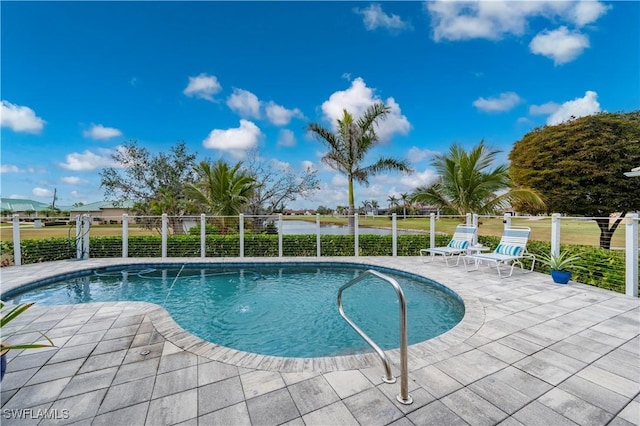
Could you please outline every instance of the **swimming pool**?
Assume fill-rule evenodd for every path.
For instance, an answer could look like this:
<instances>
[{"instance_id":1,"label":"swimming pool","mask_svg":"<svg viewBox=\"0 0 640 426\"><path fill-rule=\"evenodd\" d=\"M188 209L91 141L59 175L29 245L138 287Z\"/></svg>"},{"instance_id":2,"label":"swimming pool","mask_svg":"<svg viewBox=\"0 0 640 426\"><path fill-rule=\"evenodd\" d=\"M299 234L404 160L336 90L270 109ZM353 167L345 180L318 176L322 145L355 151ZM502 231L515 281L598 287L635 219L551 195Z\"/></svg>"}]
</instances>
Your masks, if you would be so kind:
<instances>
[{"instance_id":1,"label":"swimming pool","mask_svg":"<svg viewBox=\"0 0 640 426\"><path fill-rule=\"evenodd\" d=\"M32 301L47 305L111 301L145 301L164 306L178 324L191 333L207 341L248 352L285 357L314 357L355 354L369 351L368 346L344 321L337 312L336 295L339 287L365 270L362 265L324 264L282 264L277 266L255 265L190 265L184 268L180 265L146 265L101 269L73 278L28 289L24 292L9 294L9 300ZM423 278L382 268L382 272L395 278L402 286L407 299L409 344L418 343L448 331L459 322L464 314L464 304L452 292ZM373 277L345 291L343 297L345 312L385 350L397 348L399 342L397 298L393 289L386 283Z\"/></svg>"}]
</instances>

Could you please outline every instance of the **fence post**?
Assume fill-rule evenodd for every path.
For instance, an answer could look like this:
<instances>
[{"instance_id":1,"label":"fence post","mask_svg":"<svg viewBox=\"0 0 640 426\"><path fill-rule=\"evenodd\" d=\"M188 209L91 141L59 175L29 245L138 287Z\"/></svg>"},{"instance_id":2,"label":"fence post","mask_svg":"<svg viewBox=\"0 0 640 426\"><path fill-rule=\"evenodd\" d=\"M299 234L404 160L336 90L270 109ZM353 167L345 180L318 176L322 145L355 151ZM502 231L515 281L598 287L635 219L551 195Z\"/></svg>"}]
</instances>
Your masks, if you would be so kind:
<instances>
[{"instance_id":1,"label":"fence post","mask_svg":"<svg viewBox=\"0 0 640 426\"><path fill-rule=\"evenodd\" d=\"M278 255L279 257L283 257L283 226L282 213L278 214Z\"/></svg>"},{"instance_id":2,"label":"fence post","mask_svg":"<svg viewBox=\"0 0 640 426\"><path fill-rule=\"evenodd\" d=\"M560 235L561 215L558 213L553 213L551 219L551 256L558 256L560 252Z\"/></svg>"},{"instance_id":3,"label":"fence post","mask_svg":"<svg viewBox=\"0 0 640 426\"><path fill-rule=\"evenodd\" d=\"M200 216L200 257L205 259L206 255L206 216L203 212Z\"/></svg>"},{"instance_id":4,"label":"fence post","mask_svg":"<svg viewBox=\"0 0 640 426\"><path fill-rule=\"evenodd\" d=\"M89 259L90 255L90 238L91 214L85 214L83 222L83 227L82 231L83 235L83 254L82 259Z\"/></svg>"},{"instance_id":5,"label":"fence post","mask_svg":"<svg viewBox=\"0 0 640 426\"><path fill-rule=\"evenodd\" d=\"M466 226L472 226L472 214L470 213L466 213L465 216L465 222Z\"/></svg>"},{"instance_id":6,"label":"fence post","mask_svg":"<svg viewBox=\"0 0 640 426\"><path fill-rule=\"evenodd\" d=\"M129 214L125 213L122 216L122 257L127 259L128 255L128 215Z\"/></svg>"},{"instance_id":7,"label":"fence post","mask_svg":"<svg viewBox=\"0 0 640 426\"><path fill-rule=\"evenodd\" d=\"M393 212L392 217L392 255L393 257L397 257L397 214Z\"/></svg>"},{"instance_id":8,"label":"fence post","mask_svg":"<svg viewBox=\"0 0 640 426\"><path fill-rule=\"evenodd\" d=\"M81 260L83 257L83 232L82 234L84 215L76 215L76 259Z\"/></svg>"},{"instance_id":9,"label":"fence post","mask_svg":"<svg viewBox=\"0 0 640 426\"><path fill-rule=\"evenodd\" d=\"M358 214L354 212L354 249L355 251L354 256L357 257L359 256L359 235Z\"/></svg>"},{"instance_id":10,"label":"fence post","mask_svg":"<svg viewBox=\"0 0 640 426\"><path fill-rule=\"evenodd\" d=\"M316 235L317 257L321 257L321 240L320 233L321 229L320 222L320 215L316 213Z\"/></svg>"},{"instance_id":11,"label":"fence post","mask_svg":"<svg viewBox=\"0 0 640 426\"><path fill-rule=\"evenodd\" d=\"M239 216L239 231L240 257L243 258L244 256L244 215L242 212Z\"/></svg>"},{"instance_id":12,"label":"fence post","mask_svg":"<svg viewBox=\"0 0 640 426\"><path fill-rule=\"evenodd\" d=\"M168 218L166 213L162 213L162 238L161 255L163 258L167 257L167 246L168 224Z\"/></svg>"},{"instance_id":13,"label":"fence post","mask_svg":"<svg viewBox=\"0 0 640 426\"><path fill-rule=\"evenodd\" d=\"M430 213L430 248L435 248L435 215L434 213Z\"/></svg>"},{"instance_id":14,"label":"fence post","mask_svg":"<svg viewBox=\"0 0 640 426\"><path fill-rule=\"evenodd\" d=\"M505 213L503 217L504 228L505 230L511 228L511 221L512 217L509 213Z\"/></svg>"},{"instance_id":15,"label":"fence post","mask_svg":"<svg viewBox=\"0 0 640 426\"><path fill-rule=\"evenodd\" d=\"M478 243L478 233L477 229L478 229L479 218L478 214L475 214L475 212L472 216L472 225L476 230L476 231L473 235L472 244L475 245Z\"/></svg>"},{"instance_id":16,"label":"fence post","mask_svg":"<svg viewBox=\"0 0 640 426\"><path fill-rule=\"evenodd\" d=\"M19 214L13 214L13 235L14 257L14 265L19 266L21 265L21 250L20 229Z\"/></svg>"},{"instance_id":17,"label":"fence post","mask_svg":"<svg viewBox=\"0 0 640 426\"><path fill-rule=\"evenodd\" d=\"M626 243L626 268L625 279L626 295L636 298L638 297L638 257L639 253L638 238L638 213L632 213L626 215L626 233L625 237Z\"/></svg>"}]
</instances>

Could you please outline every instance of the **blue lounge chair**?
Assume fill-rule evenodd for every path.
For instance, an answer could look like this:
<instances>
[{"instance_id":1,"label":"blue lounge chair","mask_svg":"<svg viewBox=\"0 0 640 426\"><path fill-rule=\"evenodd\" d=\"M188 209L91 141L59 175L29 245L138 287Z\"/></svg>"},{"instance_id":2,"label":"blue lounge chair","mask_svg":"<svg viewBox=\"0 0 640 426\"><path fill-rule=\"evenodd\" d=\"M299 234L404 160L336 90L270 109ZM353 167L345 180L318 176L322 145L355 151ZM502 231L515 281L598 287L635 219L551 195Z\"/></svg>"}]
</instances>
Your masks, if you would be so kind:
<instances>
[{"instance_id":1,"label":"blue lounge chair","mask_svg":"<svg viewBox=\"0 0 640 426\"><path fill-rule=\"evenodd\" d=\"M519 265L524 273L524 266L522 262L523 259L528 259L532 261L531 270L532 272L535 264L535 256L527 252L526 247L530 235L531 229L527 227L512 227L504 230L501 240L495 250L491 253L485 253L469 254L464 257L465 269L469 271L477 270L480 263L486 262L490 265L495 264L499 277L502 278L501 267L510 267L509 278L512 274L515 266ZM475 269L469 269L468 267L468 261L475 263Z\"/></svg>"},{"instance_id":2,"label":"blue lounge chair","mask_svg":"<svg viewBox=\"0 0 640 426\"><path fill-rule=\"evenodd\" d=\"M460 257L466 253L467 249L473 242L477 229L476 227L458 225L450 242L444 247L437 247L425 249L420 249L419 253L425 264L428 258L434 259L436 255L442 255L446 265L449 266L448 259L454 256L457 256L456 267L459 263Z\"/></svg>"}]
</instances>

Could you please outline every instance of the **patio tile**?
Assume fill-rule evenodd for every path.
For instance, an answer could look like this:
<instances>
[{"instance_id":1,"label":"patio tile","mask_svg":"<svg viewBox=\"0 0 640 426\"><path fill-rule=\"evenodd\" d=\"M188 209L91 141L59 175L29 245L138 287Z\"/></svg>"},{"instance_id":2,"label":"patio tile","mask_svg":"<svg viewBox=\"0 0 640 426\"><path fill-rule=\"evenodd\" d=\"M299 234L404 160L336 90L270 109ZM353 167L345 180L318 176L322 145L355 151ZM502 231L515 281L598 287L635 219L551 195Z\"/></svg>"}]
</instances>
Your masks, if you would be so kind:
<instances>
[{"instance_id":1,"label":"patio tile","mask_svg":"<svg viewBox=\"0 0 640 426\"><path fill-rule=\"evenodd\" d=\"M75 346L89 344L98 342L102 339L106 332L106 330L99 330L101 331L96 331L88 333L82 334L76 334L67 341L64 346L65 348Z\"/></svg>"},{"instance_id":2,"label":"patio tile","mask_svg":"<svg viewBox=\"0 0 640 426\"><path fill-rule=\"evenodd\" d=\"M431 403L407 415L407 418L416 425L425 426L440 426L444 425L457 426L466 426L468 423L438 400Z\"/></svg>"},{"instance_id":3,"label":"patio tile","mask_svg":"<svg viewBox=\"0 0 640 426\"><path fill-rule=\"evenodd\" d=\"M198 407L198 392L195 388L186 391L174 394L157 399L152 400L149 407L146 423L152 425L170 425L182 422L197 417Z\"/></svg>"},{"instance_id":4,"label":"patio tile","mask_svg":"<svg viewBox=\"0 0 640 426\"><path fill-rule=\"evenodd\" d=\"M640 424L640 403L635 401L631 401L618 415L618 416L627 421L631 423L636 425Z\"/></svg>"},{"instance_id":5,"label":"patio tile","mask_svg":"<svg viewBox=\"0 0 640 426\"><path fill-rule=\"evenodd\" d=\"M269 426L270 425L277 425L294 419L301 416L300 415L287 389L281 389L249 399L246 402L249 414L252 424Z\"/></svg>"},{"instance_id":6,"label":"patio tile","mask_svg":"<svg viewBox=\"0 0 640 426\"><path fill-rule=\"evenodd\" d=\"M384 425L402 417L403 413L377 388L372 388L352 396L343 401L352 414L361 424L370 425Z\"/></svg>"},{"instance_id":7,"label":"patio tile","mask_svg":"<svg viewBox=\"0 0 640 426\"><path fill-rule=\"evenodd\" d=\"M463 385L434 366L428 366L411 373L412 378L421 386L437 398L440 398L454 392L463 387Z\"/></svg>"},{"instance_id":8,"label":"patio tile","mask_svg":"<svg viewBox=\"0 0 640 426\"><path fill-rule=\"evenodd\" d=\"M306 426L323 426L330 425L353 426L359 426L360 424L350 412L346 406L341 400L330 405L304 415L302 418Z\"/></svg>"},{"instance_id":9,"label":"patio tile","mask_svg":"<svg viewBox=\"0 0 640 426\"><path fill-rule=\"evenodd\" d=\"M231 377L238 376L238 368L234 366L214 361L209 362L198 365L198 386L202 386L219 381L227 379Z\"/></svg>"},{"instance_id":10,"label":"patio tile","mask_svg":"<svg viewBox=\"0 0 640 426\"><path fill-rule=\"evenodd\" d=\"M482 346L478 348L478 349L508 364L511 364L525 357L525 354L517 350L511 348L497 341Z\"/></svg>"},{"instance_id":11,"label":"patio tile","mask_svg":"<svg viewBox=\"0 0 640 426\"><path fill-rule=\"evenodd\" d=\"M51 410L57 411L61 418L57 419L48 419L45 424L66 424L94 417L107 390L108 389L100 389L94 391L85 393L67 398L57 400L51 407ZM65 412L68 413L68 418L65 418Z\"/></svg>"},{"instance_id":12,"label":"patio tile","mask_svg":"<svg viewBox=\"0 0 640 426\"><path fill-rule=\"evenodd\" d=\"M138 326L124 326L126 327L111 328L104 334L103 340L107 340L114 339L127 336L135 336L138 330Z\"/></svg>"},{"instance_id":13,"label":"patio tile","mask_svg":"<svg viewBox=\"0 0 640 426\"><path fill-rule=\"evenodd\" d=\"M583 426L594 425L605 425L614 415L607 412L559 388L555 388L542 396L537 400L541 403L551 408L555 411Z\"/></svg>"},{"instance_id":14,"label":"patio tile","mask_svg":"<svg viewBox=\"0 0 640 426\"><path fill-rule=\"evenodd\" d=\"M71 377L77 372L84 361L84 359L77 359L75 360L67 361L59 363L46 365L39 370L27 383L26 386L50 381L66 377Z\"/></svg>"},{"instance_id":15,"label":"patio tile","mask_svg":"<svg viewBox=\"0 0 640 426\"><path fill-rule=\"evenodd\" d=\"M245 397L248 399L271 392L275 390L283 388L286 386L283 379L278 372L266 371L256 371L247 373L240 376Z\"/></svg>"},{"instance_id":16,"label":"patio tile","mask_svg":"<svg viewBox=\"0 0 640 426\"><path fill-rule=\"evenodd\" d=\"M573 373L560 368L553 364L541 359L531 356L530 356L514 364L514 366L528 373L533 376L553 385L557 385L572 375Z\"/></svg>"},{"instance_id":17,"label":"patio tile","mask_svg":"<svg viewBox=\"0 0 640 426\"><path fill-rule=\"evenodd\" d=\"M10 390L5 390L4 387L0 393L0 406L4 406L4 405L18 390L18 388L17 388Z\"/></svg>"},{"instance_id":18,"label":"patio tile","mask_svg":"<svg viewBox=\"0 0 640 426\"><path fill-rule=\"evenodd\" d=\"M389 426L416 426L406 417L404 417L389 424Z\"/></svg>"},{"instance_id":19,"label":"patio tile","mask_svg":"<svg viewBox=\"0 0 640 426\"><path fill-rule=\"evenodd\" d=\"M133 336L126 336L108 340L103 340L99 343L97 345L92 353L94 355L123 350L129 349L131 343L133 339Z\"/></svg>"},{"instance_id":20,"label":"patio tile","mask_svg":"<svg viewBox=\"0 0 640 426\"><path fill-rule=\"evenodd\" d=\"M322 375L316 377L291 385L288 390L299 412L303 415L337 401L341 399Z\"/></svg>"},{"instance_id":21,"label":"patio tile","mask_svg":"<svg viewBox=\"0 0 640 426\"><path fill-rule=\"evenodd\" d=\"M506 363L479 350L475 349L474 350L448 359L435 364L436 367L444 372L464 385L471 383L481 378L491 374L508 366Z\"/></svg>"},{"instance_id":22,"label":"patio tile","mask_svg":"<svg viewBox=\"0 0 640 426\"><path fill-rule=\"evenodd\" d=\"M111 411L119 410L118 409L143 402L149 401L151 398L155 377L148 377L143 379L128 382L123 384L113 385L109 388L107 393L99 409L98 414L102 414Z\"/></svg>"},{"instance_id":23,"label":"patio tile","mask_svg":"<svg viewBox=\"0 0 640 426\"><path fill-rule=\"evenodd\" d=\"M640 381L640 363L637 357L629 356L623 356L615 351L606 355L593 363L593 365L610 372L633 381Z\"/></svg>"},{"instance_id":24,"label":"patio tile","mask_svg":"<svg viewBox=\"0 0 640 426\"><path fill-rule=\"evenodd\" d=\"M637 395L640 390L640 384L636 381L632 381L602 369L593 365L590 365L578 373L577 375L582 378L597 384L629 398L632 398Z\"/></svg>"},{"instance_id":25,"label":"patio tile","mask_svg":"<svg viewBox=\"0 0 640 426\"><path fill-rule=\"evenodd\" d=\"M514 418L512 417L508 417L508 418L501 422L496 425L498 426L525 426L525 425Z\"/></svg>"},{"instance_id":26,"label":"patio tile","mask_svg":"<svg viewBox=\"0 0 640 426\"><path fill-rule=\"evenodd\" d=\"M233 377L228 379L212 383L198 388L198 417L211 412L242 402L245 398L242 390L242 386L239 377Z\"/></svg>"},{"instance_id":27,"label":"patio tile","mask_svg":"<svg viewBox=\"0 0 640 426\"><path fill-rule=\"evenodd\" d=\"M97 355L92 355L87 358L82 366L79 371L80 374L102 369L116 366L120 366L123 360L127 350L120 350L122 351L111 352L103 354Z\"/></svg>"},{"instance_id":28,"label":"patio tile","mask_svg":"<svg viewBox=\"0 0 640 426\"><path fill-rule=\"evenodd\" d=\"M628 402L627 398L613 391L575 375L569 378L557 387L576 396L587 402L592 404L614 414L619 412Z\"/></svg>"},{"instance_id":29,"label":"patio tile","mask_svg":"<svg viewBox=\"0 0 640 426\"><path fill-rule=\"evenodd\" d=\"M511 416L518 421L528 426L547 426L551 425L556 426L577 426L577 424L537 401L532 402Z\"/></svg>"},{"instance_id":30,"label":"patio tile","mask_svg":"<svg viewBox=\"0 0 640 426\"><path fill-rule=\"evenodd\" d=\"M519 369L510 366L488 377L497 380L517 390L532 399L537 398L553 387L545 382Z\"/></svg>"},{"instance_id":31,"label":"patio tile","mask_svg":"<svg viewBox=\"0 0 640 426\"><path fill-rule=\"evenodd\" d=\"M637 423L633 423L626 420L619 416L617 416L609 422L607 426L636 426L639 424Z\"/></svg>"},{"instance_id":32,"label":"patio tile","mask_svg":"<svg viewBox=\"0 0 640 426\"><path fill-rule=\"evenodd\" d=\"M20 370L16 371L12 371L11 367L12 363L7 364L7 371L2 381L1 388L3 392L8 390L17 389L22 387L39 371L39 367Z\"/></svg>"},{"instance_id":33,"label":"patio tile","mask_svg":"<svg viewBox=\"0 0 640 426\"><path fill-rule=\"evenodd\" d=\"M7 372L16 372L20 370L30 369L36 367L40 367L44 365L50 359L60 351L55 352L51 351L43 351L43 352L31 354L32 355L21 355L17 356L7 363Z\"/></svg>"},{"instance_id":34,"label":"patio tile","mask_svg":"<svg viewBox=\"0 0 640 426\"><path fill-rule=\"evenodd\" d=\"M122 363L125 364L140 362L154 358L160 358L162 352L163 344L162 342L138 347L132 347L127 350L126 354Z\"/></svg>"},{"instance_id":35,"label":"patio tile","mask_svg":"<svg viewBox=\"0 0 640 426\"><path fill-rule=\"evenodd\" d=\"M467 388L463 388L439 400L456 414L472 425L493 425L504 419L509 415Z\"/></svg>"},{"instance_id":36,"label":"patio tile","mask_svg":"<svg viewBox=\"0 0 640 426\"><path fill-rule=\"evenodd\" d=\"M198 420L198 424L203 425L214 425L237 426L252 426L245 401L237 404L221 409L199 417Z\"/></svg>"},{"instance_id":37,"label":"patio tile","mask_svg":"<svg viewBox=\"0 0 640 426\"><path fill-rule=\"evenodd\" d=\"M144 425L150 403L149 401L148 401L131 406L114 410L104 414L96 416L93 421L92 426L103 426L126 425Z\"/></svg>"},{"instance_id":38,"label":"patio tile","mask_svg":"<svg viewBox=\"0 0 640 426\"><path fill-rule=\"evenodd\" d=\"M572 358L583 362L590 363L596 360L602 356L602 354L595 352L589 350L582 346L579 346L569 342L566 339L547 348L556 352Z\"/></svg>"},{"instance_id":39,"label":"patio tile","mask_svg":"<svg viewBox=\"0 0 640 426\"><path fill-rule=\"evenodd\" d=\"M43 404L25 409L19 408L15 408L16 411L11 411L15 409L3 410L2 426L28 426L41 424L42 419L38 417L38 413L47 411L53 403L49 402Z\"/></svg>"},{"instance_id":40,"label":"patio tile","mask_svg":"<svg viewBox=\"0 0 640 426\"><path fill-rule=\"evenodd\" d=\"M109 387L113 380L117 371L117 366L105 369L99 370L83 374L74 375L64 389L61 395L61 398L65 398L103 388Z\"/></svg>"},{"instance_id":41,"label":"patio tile","mask_svg":"<svg viewBox=\"0 0 640 426\"><path fill-rule=\"evenodd\" d=\"M85 324L78 330L76 334L82 334L94 332L99 331L106 330L110 328L114 321L113 319L108 319L96 320L92 320Z\"/></svg>"},{"instance_id":42,"label":"patio tile","mask_svg":"<svg viewBox=\"0 0 640 426\"><path fill-rule=\"evenodd\" d=\"M140 379L147 377L156 375L159 362L159 358L152 358L152 359L131 363L120 366L113 383L115 384L119 384Z\"/></svg>"},{"instance_id":43,"label":"patio tile","mask_svg":"<svg viewBox=\"0 0 640 426\"><path fill-rule=\"evenodd\" d=\"M521 392L517 389L491 375L469 385L468 389L486 400L501 410L508 414L512 414L529 403L535 398L527 395Z\"/></svg>"},{"instance_id":44,"label":"patio tile","mask_svg":"<svg viewBox=\"0 0 640 426\"><path fill-rule=\"evenodd\" d=\"M346 398L367 389L375 387L359 370L350 370L348 371L340 371L325 373L324 377L342 400Z\"/></svg>"},{"instance_id":45,"label":"patio tile","mask_svg":"<svg viewBox=\"0 0 640 426\"><path fill-rule=\"evenodd\" d=\"M19 408L32 408L53 401L58 398L64 388L70 382L70 377L66 377L60 379L43 383L22 387L3 407L4 409Z\"/></svg>"},{"instance_id":46,"label":"patio tile","mask_svg":"<svg viewBox=\"0 0 640 426\"><path fill-rule=\"evenodd\" d=\"M532 342L522 337L514 335L509 335L497 341L506 346L528 355L535 353L543 349L543 346Z\"/></svg>"},{"instance_id":47,"label":"patio tile","mask_svg":"<svg viewBox=\"0 0 640 426\"><path fill-rule=\"evenodd\" d=\"M172 371L162 374L157 374L153 392L152 399L158 398L192 389L197 387L197 366L194 366Z\"/></svg>"},{"instance_id":48,"label":"patio tile","mask_svg":"<svg viewBox=\"0 0 640 426\"><path fill-rule=\"evenodd\" d=\"M158 374L163 373L188 367L193 367L197 366L197 356L191 353L185 351L181 351L181 352L168 355L161 357L160 362L158 369Z\"/></svg>"}]
</instances>

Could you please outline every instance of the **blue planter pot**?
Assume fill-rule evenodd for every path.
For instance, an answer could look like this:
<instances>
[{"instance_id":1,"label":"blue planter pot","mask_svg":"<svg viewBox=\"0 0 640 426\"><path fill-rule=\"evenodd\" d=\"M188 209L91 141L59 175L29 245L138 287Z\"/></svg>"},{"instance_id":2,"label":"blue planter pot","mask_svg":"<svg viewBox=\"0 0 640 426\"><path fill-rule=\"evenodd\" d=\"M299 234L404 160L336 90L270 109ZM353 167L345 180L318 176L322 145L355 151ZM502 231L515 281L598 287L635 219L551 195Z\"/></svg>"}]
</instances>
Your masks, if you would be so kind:
<instances>
[{"instance_id":1,"label":"blue planter pot","mask_svg":"<svg viewBox=\"0 0 640 426\"><path fill-rule=\"evenodd\" d=\"M554 282L560 284L567 284L570 279L571 279L572 273L568 271L563 271L551 270L551 275Z\"/></svg>"},{"instance_id":2,"label":"blue planter pot","mask_svg":"<svg viewBox=\"0 0 640 426\"><path fill-rule=\"evenodd\" d=\"M0 356L0 381L2 381L6 371L6 354L2 354L4 355Z\"/></svg>"}]
</instances>

